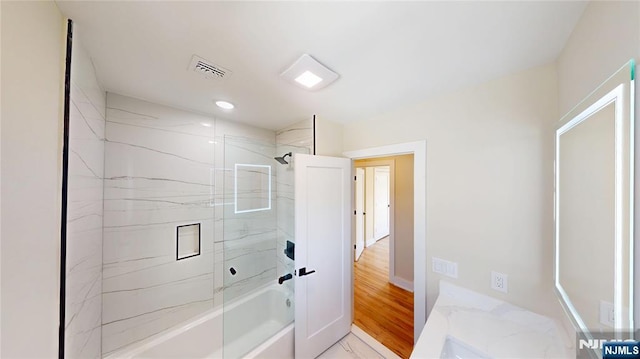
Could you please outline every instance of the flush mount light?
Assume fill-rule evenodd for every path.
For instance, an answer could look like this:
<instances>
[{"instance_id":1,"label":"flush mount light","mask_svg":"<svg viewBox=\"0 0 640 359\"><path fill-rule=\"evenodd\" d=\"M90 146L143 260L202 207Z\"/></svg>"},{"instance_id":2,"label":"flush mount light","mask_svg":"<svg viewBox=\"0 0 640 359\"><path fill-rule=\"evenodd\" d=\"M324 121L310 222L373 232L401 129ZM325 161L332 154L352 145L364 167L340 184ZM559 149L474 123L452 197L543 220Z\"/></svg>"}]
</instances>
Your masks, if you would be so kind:
<instances>
[{"instance_id":1,"label":"flush mount light","mask_svg":"<svg viewBox=\"0 0 640 359\"><path fill-rule=\"evenodd\" d=\"M225 101L216 101L215 104L219 107L226 110L230 110L234 108L235 107L232 103Z\"/></svg>"},{"instance_id":2,"label":"flush mount light","mask_svg":"<svg viewBox=\"0 0 640 359\"><path fill-rule=\"evenodd\" d=\"M309 90L317 90L326 87L337 79L340 76L320 63L308 54L303 54L294 64L281 74L282 77L303 88Z\"/></svg>"},{"instance_id":3,"label":"flush mount light","mask_svg":"<svg viewBox=\"0 0 640 359\"><path fill-rule=\"evenodd\" d=\"M311 88L320 82L324 80L310 71L306 71L296 78L295 77L295 81L307 87L307 88Z\"/></svg>"}]
</instances>

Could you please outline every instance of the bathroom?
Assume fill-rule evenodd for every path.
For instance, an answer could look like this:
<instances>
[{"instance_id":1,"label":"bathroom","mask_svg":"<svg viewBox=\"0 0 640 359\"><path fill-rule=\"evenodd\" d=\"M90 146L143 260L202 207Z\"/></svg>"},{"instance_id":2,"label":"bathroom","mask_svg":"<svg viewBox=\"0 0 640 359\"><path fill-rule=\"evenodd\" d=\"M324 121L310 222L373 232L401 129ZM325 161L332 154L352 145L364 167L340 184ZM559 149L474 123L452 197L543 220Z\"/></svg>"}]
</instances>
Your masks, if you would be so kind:
<instances>
[{"instance_id":1,"label":"bathroom","mask_svg":"<svg viewBox=\"0 0 640 359\"><path fill-rule=\"evenodd\" d=\"M287 3L85 3L44 1L29 3L2 2L2 140L1 247L2 298L0 354L4 357L55 358L63 347L64 357L154 357L153 352L176 357L241 357L260 347L268 355L269 345L282 339L274 348L293 348L294 315L299 265L286 255L287 242L296 243L294 177L305 155L359 158L414 152L416 161L415 242L415 341L441 295L441 280L553 319L570 333L574 325L558 299L554 277L554 149L559 121L630 60L640 57L640 7L637 2L471 3ZM336 82L316 92L307 92L279 76L303 53L310 54L341 75ZM73 20L69 107L69 163L64 165L64 83L68 18ZM228 71L223 78L208 78L190 68L197 57ZM457 264L456 277L433 272L433 257ZM490 286L492 271L508 275L508 292L494 291ZM371 80L363 74L384 66L394 68L398 75ZM218 99L236 104L232 111L214 107ZM62 206L64 169L68 168L65 211ZM273 299L278 309L253 312L247 309L267 308ZM236 353L233 340L255 334L255 338L242 340ZM58 331L61 311L65 312L64 334ZM273 327L251 334L261 323ZM410 73L416 68L426 68L413 78ZM278 278L294 273L280 285ZM269 57L270 50L285 55Z\"/></svg>"}]
</instances>

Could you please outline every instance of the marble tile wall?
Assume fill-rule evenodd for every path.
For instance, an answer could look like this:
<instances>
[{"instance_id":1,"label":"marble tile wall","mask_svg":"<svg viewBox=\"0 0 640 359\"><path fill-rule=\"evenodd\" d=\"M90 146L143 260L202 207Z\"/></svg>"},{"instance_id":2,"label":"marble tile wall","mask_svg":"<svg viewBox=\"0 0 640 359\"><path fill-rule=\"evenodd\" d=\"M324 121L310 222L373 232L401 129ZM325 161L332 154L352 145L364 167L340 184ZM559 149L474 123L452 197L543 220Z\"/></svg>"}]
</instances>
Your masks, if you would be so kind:
<instances>
[{"instance_id":1,"label":"marble tile wall","mask_svg":"<svg viewBox=\"0 0 640 359\"><path fill-rule=\"evenodd\" d=\"M276 171L274 167L278 165L275 159L275 137L273 133L271 139L266 141L226 135L224 139L225 146L224 161L225 174L224 179L224 247L224 302L227 303L262 286L276 281L276 239L277 229L276 216L277 212L276 195ZM238 196L259 199L251 202L248 208L236 208L234 198ZM231 274L231 268L235 270L235 274ZM243 186L235 186L242 183L246 184ZM236 171L236 165L240 166Z\"/></svg>"},{"instance_id":2,"label":"marble tile wall","mask_svg":"<svg viewBox=\"0 0 640 359\"><path fill-rule=\"evenodd\" d=\"M277 231L277 246L276 250L277 258L277 275L280 276L289 273L293 273L296 264L284 254L287 240L295 243L294 234L294 173L295 161L289 157L286 158L290 164L286 165L276 164L276 180ZM288 152L297 153L311 154L313 150L313 124L311 119L298 122L294 124L276 132L276 152L279 157ZM284 284L290 289L293 294L293 281L289 281Z\"/></svg>"},{"instance_id":3,"label":"marble tile wall","mask_svg":"<svg viewBox=\"0 0 640 359\"><path fill-rule=\"evenodd\" d=\"M107 100L107 114L105 156L103 302L103 336L102 353L106 355L144 340L216 307L268 281L275 280L275 263L269 264L268 255L275 256L275 202L272 211L250 213L241 218L225 217L230 207L233 213L233 200L225 184L236 163L262 163L273 157L274 132L192 113L109 93ZM176 261L176 226L192 223L201 223L201 255ZM226 137L238 139L237 146L225 146ZM230 277L230 266L237 268L237 276ZM256 146L272 147L268 151Z\"/></svg>"},{"instance_id":4,"label":"marble tile wall","mask_svg":"<svg viewBox=\"0 0 640 359\"><path fill-rule=\"evenodd\" d=\"M214 219L213 195L214 191L214 135L212 118L109 93L107 99L107 117L105 155L103 277L103 354L108 354L116 350L154 335L213 307ZM200 223L201 229L200 255L182 260L176 260L176 226Z\"/></svg>"},{"instance_id":5,"label":"marble tile wall","mask_svg":"<svg viewBox=\"0 0 640 359\"><path fill-rule=\"evenodd\" d=\"M81 45L80 41L76 39L73 44L71 70L68 183L67 234L65 326L65 353L67 358L101 358L101 327L102 247L103 203L103 173L106 93L100 87L90 58Z\"/></svg>"}]
</instances>

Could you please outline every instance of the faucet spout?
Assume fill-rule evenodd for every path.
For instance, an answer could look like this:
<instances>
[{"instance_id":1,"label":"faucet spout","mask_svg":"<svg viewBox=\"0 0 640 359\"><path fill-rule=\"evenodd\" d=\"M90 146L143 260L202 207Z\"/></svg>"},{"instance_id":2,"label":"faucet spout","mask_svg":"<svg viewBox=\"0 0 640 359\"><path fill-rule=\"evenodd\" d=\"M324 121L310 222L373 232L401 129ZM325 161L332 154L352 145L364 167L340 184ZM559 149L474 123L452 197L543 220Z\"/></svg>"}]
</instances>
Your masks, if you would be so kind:
<instances>
[{"instance_id":1,"label":"faucet spout","mask_svg":"<svg viewBox=\"0 0 640 359\"><path fill-rule=\"evenodd\" d=\"M278 282L281 286L282 285L284 281L289 280L293 278L293 275L290 273L287 274L283 276L279 277Z\"/></svg>"}]
</instances>

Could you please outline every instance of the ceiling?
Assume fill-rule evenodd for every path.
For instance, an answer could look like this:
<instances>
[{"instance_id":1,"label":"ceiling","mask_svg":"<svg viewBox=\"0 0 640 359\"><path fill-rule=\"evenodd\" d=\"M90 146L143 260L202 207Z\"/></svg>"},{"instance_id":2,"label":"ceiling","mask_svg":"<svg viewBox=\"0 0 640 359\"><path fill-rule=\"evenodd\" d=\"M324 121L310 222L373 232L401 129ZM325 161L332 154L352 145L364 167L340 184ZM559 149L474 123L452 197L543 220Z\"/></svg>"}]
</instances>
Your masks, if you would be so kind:
<instances>
[{"instance_id":1,"label":"ceiling","mask_svg":"<svg viewBox=\"0 0 640 359\"><path fill-rule=\"evenodd\" d=\"M173 1L167 2L57 1L60 10L76 23L75 34L92 58L100 82L105 90L275 130L316 114L332 121L343 123L362 120L446 92L554 61L558 56L585 7L585 2L538 1L534 2L206 2ZM336 82L316 92L305 91L281 78L280 74L304 53L308 53L341 76ZM187 69L194 54L232 71L232 75L223 79L207 79ZM213 100L228 100L237 106L232 112L217 109Z\"/></svg>"}]
</instances>

